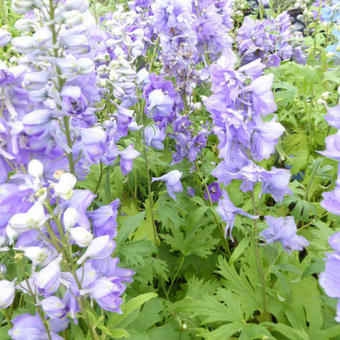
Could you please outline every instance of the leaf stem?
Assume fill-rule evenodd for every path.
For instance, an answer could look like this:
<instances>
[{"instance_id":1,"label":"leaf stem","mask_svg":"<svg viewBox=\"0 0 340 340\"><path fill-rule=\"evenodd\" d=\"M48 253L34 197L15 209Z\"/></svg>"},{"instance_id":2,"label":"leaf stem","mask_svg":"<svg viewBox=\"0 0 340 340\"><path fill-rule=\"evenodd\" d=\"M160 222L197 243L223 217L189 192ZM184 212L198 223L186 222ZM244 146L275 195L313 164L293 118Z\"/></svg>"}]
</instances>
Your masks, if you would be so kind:
<instances>
[{"instance_id":1,"label":"leaf stem","mask_svg":"<svg viewBox=\"0 0 340 340\"><path fill-rule=\"evenodd\" d=\"M98 191L102 180L103 174L103 164L104 163L100 162L100 171L98 181L95 189L94 194L97 194Z\"/></svg>"},{"instance_id":2,"label":"leaf stem","mask_svg":"<svg viewBox=\"0 0 340 340\"><path fill-rule=\"evenodd\" d=\"M168 300L169 296L169 295L173 286L173 285L179 274L179 273L183 266L185 259L186 255L183 255L181 259L180 263L176 272L172 280L168 289L167 293L166 294Z\"/></svg>"},{"instance_id":3,"label":"leaf stem","mask_svg":"<svg viewBox=\"0 0 340 340\"><path fill-rule=\"evenodd\" d=\"M255 250L255 255L258 274L261 282L262 288L262 319L266 319L267 315L267 311L266 292L266 285L265 278L263 270L261 263L260 251L258 241L258 231L257 220L253 219L254 226L253 235L254 244ZM252 191L251 197L252 203L253 213L256 217L257 213L254 190Z\"/></svg>"}]
</instances>

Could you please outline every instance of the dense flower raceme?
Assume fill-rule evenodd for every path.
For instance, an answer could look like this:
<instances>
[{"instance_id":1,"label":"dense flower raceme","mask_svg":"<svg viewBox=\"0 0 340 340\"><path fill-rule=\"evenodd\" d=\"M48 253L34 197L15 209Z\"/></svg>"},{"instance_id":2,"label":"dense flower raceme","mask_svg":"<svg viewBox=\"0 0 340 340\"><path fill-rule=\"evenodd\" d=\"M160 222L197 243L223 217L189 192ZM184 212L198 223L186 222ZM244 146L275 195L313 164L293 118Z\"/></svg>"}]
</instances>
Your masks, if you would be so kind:
<instances>
[{"instance_id":1,"label":"dense flower raceme","mask_svg":"<svg viewBox=\"0 0 340 340\"><path fill-rule=\"evenodd\" d=\"M290 60L293 56L298 63L305 63L306 56L303 50L302 45L297 43L297 34L294 35L294 40L291 31L291 25L290 18L287 12L283 12L274 19L266 19L261 21L255 20L250 17L246 17L241 27L238 32L237 40L239 48L239 52L243 63L248 63L258 58L259 58L268 66L279 66L281 61L286 60Z\"/></svg>"},{"instance_id":2,"label":"dense flower raceme","mask_svg":"<svg viewBox=\"0 0 340 340\"><path fill-rule=\"evenodd\" d=\"M212 173L221 185L226 186L236 179L241 181L241 190L245 192L253 191L256 183L261 183L262 188L261 194L269 194L278 202L283 200L285 194L292 193L288 187L290 176L289 170L274 168L268 171L256 163L270 157L275 150L275 145L285 129L274 118L270 121L264 121L263 117L275 113L276 107L271 89L273 78L271 74L262 75L265 65L258 59L239 68L236 67L236 57L230 49L226 49L220 59L210 67L213 93L205 102L206 106L212 117L214 125L213 129L219 140L219 153L221 161ZM226 235L232 231L236 215L240 214L252 218L257 218L234 206L225 191L219 202L217 210L226 224ZM275 240L281 241L285 250L295 249L301 250L296 244L298 236L284 239L278 235L287 233L284 223L276 229L268 229L263 235L269 243ZM301 246L305 246L308 242L300 242Z\"/></svg>"},{"instance_id":3,"label":"dense flower raceme","mask_svg":"<svg viewBox=\"0 0 340 340\"><path fill-rule=\"evenodd\" d=\"M55 171L61 169L74 171L81 178L88 170L90 165L101 162L110 166L119 156L123 172L127 173L132 166L124 167L127 163L115 144L131 130L139 129L128 107L136 103L136 91L135 80L137 75L131 64L132 60L126 59L126 52L132 48L126 41L122 41L111 32L106 32L98 28L88 10L88 1L79 2L72 0L57 3L50 8L48 3L43 7L50 9L35 10L16 22L17 28L23 32L23 36L15 37L12 41L13 48L20 54L17 66L7 66L3 61L0 65L0 77L1 105L4 114L0 121L1 129L1 154L0 158L1 182L5 181L11 168L18 168L20 164L27 164L31 157L37 158L49 165L47 174L51 179ZM108 116L107 121L98 124L96 114L98 101L111 92L118 101L117 111ZM21 1L13 2L13 9L22 14L39 5L33 1L27 9ZM135 29L130 40L136 45L139 52L131 52L135 58L145 48L140 46L140 40L133 38L141 36L141 30ZM100 75L104 73L103 66L110 70L108 79L103 79ZM2 29L1 36L2 42L11 38ZM110 81L104 90L97 86L105 80ZM52 14L55 18L52 25L44 19Z\"/></svg>"},{"instance_id":4,"label":"dense flower raceme","mask_svg":"<svg viewBox=\"0 0 340 340\"><path fill-rule=\"evenodd\" d=\"M43 165L35 159L29 163L28 174L16 174L7 183L0 186L2 215L1 234L2 246L11 245L16 252L20 252L32 262L32 275L21 282L1 280L2 295L0 301L0 308L6 308L13 302L16 289L33 297L47 317L47 321L55 334L68 327L69 317L76 319L76 313L84 313L82 299L90 299L96 301L101 308L108 311L120 312L121 297L126 287L125 282L131 282L132 271L117 267L119 259L111 257L115 247L113 239L117 234L116 218L118 213L119 199L92 211L87 211L95 196L89 190L75 190L76 178L70 173L63 173L58 181L46 181L43 171ZM39 315L22 314L13 320L13 328L9 334L15 339L27 338L32 327L42 336L38 339L47 337L46 330L43 326L45 319L41 319ZM71 252L71 245L79 246L79 254ZM76 269L71 263L77 263Z\"/></svg>"}]
</instances>

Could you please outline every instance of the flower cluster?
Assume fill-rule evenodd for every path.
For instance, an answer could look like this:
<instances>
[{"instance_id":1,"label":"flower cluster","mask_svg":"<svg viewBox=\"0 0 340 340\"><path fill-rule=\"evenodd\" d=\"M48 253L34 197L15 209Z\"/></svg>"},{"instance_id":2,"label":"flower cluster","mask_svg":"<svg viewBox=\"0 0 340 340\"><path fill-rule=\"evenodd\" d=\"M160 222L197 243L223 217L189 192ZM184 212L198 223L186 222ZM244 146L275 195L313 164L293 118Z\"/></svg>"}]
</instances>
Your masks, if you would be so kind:
<instances>
[{"instance_id":1,"label":"flower cluster","mask_svg":"<svg viewBox=\"0 0 340 340\"><path fill-rule=\"evenodd\" d=\"M238 32L237 40L240 56L244 64L248 63L258 58L259 58L268 66L279 66L281 61L289 60L293 57L300 63L305 63L306 56L302 46L297 44L294 45L293 41L296 42L297 32L292 40L291 24L289 14L285 12L276 17L275 19L266 19L261 21L255 20L249 16L245 18L243 23Z\"/></svg>"},{"instance_id":2,"label":"flower cluster","mask_svg":"<svg viewBox=\"0 0 340 340\"><path fill-rule=\"evenodd\" d=\"M19 173L11 177L10 181L0 186L0 194L2 216L0 230L2 247L11 247L15 252L20 253L31 262L31 273L20 282L0 281L3 293L0 299L0 308L6 308L13 303L16 290L33 298L37 308L37 315L23 314L12 320L13 327L9 333L13 339L29 338L38 340L37 331L41 338L47 338L47 332L54 338L58 338L56 334L67 328L71 318L76 323L79 314L86 320L87 306L89 301L95 301L103 310L120 313L121 296L126 288L125 282L131 282L132 271L118 267L119 259L111 257L116 245L113 240L117 235L116 222L119 204L119 199L92 211L87 211L95 196L89 190L74 190L77 180L73 175L67 172L61 174L57 180L51 181L46 180L42 163L36 159L29 162L27 175Z\"/></svg>"}]
</instances>

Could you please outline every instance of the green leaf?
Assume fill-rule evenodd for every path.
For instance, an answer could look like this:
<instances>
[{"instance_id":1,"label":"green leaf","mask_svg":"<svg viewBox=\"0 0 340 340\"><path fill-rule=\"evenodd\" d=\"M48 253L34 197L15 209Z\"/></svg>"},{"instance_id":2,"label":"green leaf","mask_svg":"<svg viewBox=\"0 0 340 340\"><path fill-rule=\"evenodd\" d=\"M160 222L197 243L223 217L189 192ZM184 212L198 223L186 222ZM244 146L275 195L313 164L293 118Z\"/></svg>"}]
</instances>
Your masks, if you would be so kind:
<instances>
[{"instance_id":1,"label":"green leaf","mask_svg":"<svg viewBox=\"0 0 340 340\"><path fill-rule=\"evenodd\" d=\"M141 226L144 221L145 217L145 211L143 211L133 216L129 216L123 219L122 224L119 229L118 235L116 239L117 245L119 245L126 241L129 236L140 226Z\"/></svg>"},{"instance_id":2,"label":"green leaf","mask_svg":"<svg viewBox=\"0 0 340 340\"><path fill-rule=\"evenodd\" d=\"M133 312L138 309L146 302L152 299L157 297L156 293L149 292L151 293L145 293L133 298L129 301L125 302L121 305L121 309L123 313L124 314L111 313L109 319L109 325L112 326L116 325L122 321L126 318Z\"/></svg>"},{"instance_id":3,"label":"green leaf","mask_svg":"<svg viewBox=\"0 0 340 340\"><path fill-rule=\"evenodd\" d=\"M231 265L232 264L243 254L245 249L249 246L250 240L251 242L250 238L246 237L245 236L237 246L233 252L229 260L229 264Z\"/></svg>"},{"instance_id":4,"label":"green leaf","mask_svg":"<svg viewBox=\"0 0 340 340\"><path fill-rule=\"evenodd\" d=\"M120 339L121 338L129 338L129 334L126 330L119 328L117 329L110 330L110 335L114 338Z\"/></svg>"},{"instance_id":5,"label":"green leaf","mask_svg":"<svg viewBox=\"0 0 340 340\"><path fill-rule=\"evenodd\" d=\"M11 327L7 326L3 327L1 327L0 330L0 339L3 340L10 340L11 338L10 336L9 338L8 331L9 331Z\"/></svg>"},{"instance_id":6,"label":"green leaf","mask_svg":"<svg viewBox=\"0 0 340 340\"><path fill-rule=\"evenodd\" d=\"M266 325L273 328L276 331L280 333L286 337L292 340L310 340L309 336L308 335L304 330L296 329L287 325L281 323L263 322L262 325Z\"/></svg>"}]
</instances>

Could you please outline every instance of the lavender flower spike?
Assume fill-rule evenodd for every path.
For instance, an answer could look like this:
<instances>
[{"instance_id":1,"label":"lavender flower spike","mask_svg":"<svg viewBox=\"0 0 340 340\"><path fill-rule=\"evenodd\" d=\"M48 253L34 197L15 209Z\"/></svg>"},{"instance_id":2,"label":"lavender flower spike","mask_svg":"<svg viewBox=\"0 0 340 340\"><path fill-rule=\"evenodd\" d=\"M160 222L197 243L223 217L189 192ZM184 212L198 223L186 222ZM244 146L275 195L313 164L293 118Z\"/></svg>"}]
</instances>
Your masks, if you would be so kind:
<instances>
[{"instance_id":1,"label":"lavender flower spike","mask_svg":"<svg viewBox=\"0 0 340 340\"><path fill-rule=\"evenodd\" d=\"M173 170L167 174L160 177L154 178L152 178L152 182L157 181L165 181L167 189L169 196L176 200L175 192L176 193L183 192L183 188L180 179L183 173L177 170Z\"/></svg>"}]
</instances>

